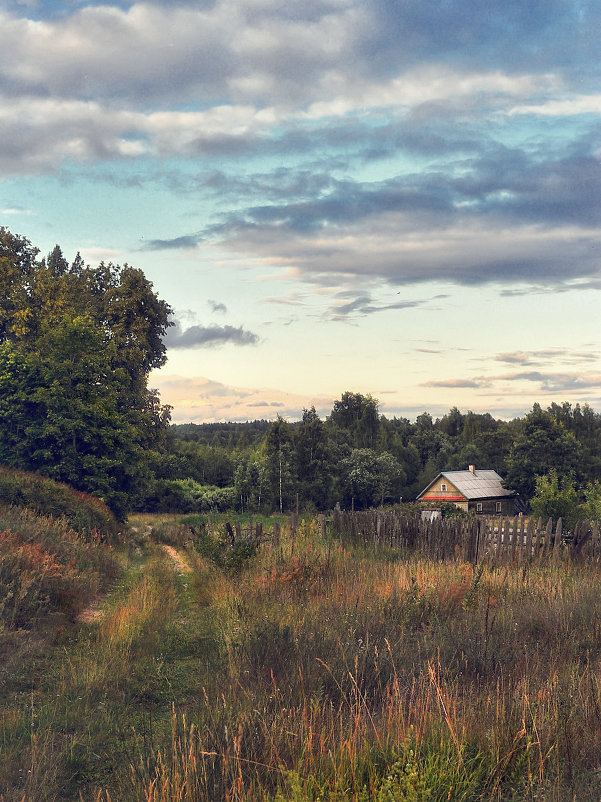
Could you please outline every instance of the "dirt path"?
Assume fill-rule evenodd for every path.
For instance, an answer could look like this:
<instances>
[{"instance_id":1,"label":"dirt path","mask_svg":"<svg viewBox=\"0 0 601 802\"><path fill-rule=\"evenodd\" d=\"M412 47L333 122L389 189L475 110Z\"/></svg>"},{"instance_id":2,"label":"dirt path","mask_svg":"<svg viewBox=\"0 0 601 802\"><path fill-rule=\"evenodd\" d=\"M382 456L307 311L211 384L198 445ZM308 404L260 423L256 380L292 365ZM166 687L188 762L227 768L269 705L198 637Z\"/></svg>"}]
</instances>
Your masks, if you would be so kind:
<instances>
[{"instance_id":1,"label":"dirt path","mask_svg":"<svg viewBox=\"0 0 601 802\"><path fill-rule=\"evenodd\" d=\"M96 622L104 616L104 612L101 607L102 598L96 598L83 610L79 614L76 619L78 623L85 624L90 624ZM192 568L184 560L174 547L162 543L162 547L170 559L175 570L180 574L187 574L192 572Z\"/></svg>"},{"instance_id":2,"label":"dirt path","mask_svg":"<svg viewBox=\"0 0 601 802\"><path fill-rule=\"evenodd\" d=\"M91 604L79 613L76 619L78 623L89 624L102 618L104 614L100 607L100 599L95 599Z\"/></svg>"},{"instance_id":3,"label":"dirt path","mask_svg":"<svg viewBox=\"0 0 601 802\"><path fill-rule=\"evenodd\" d=\"M184 574L192 572L192 568L185 562L181 556L174 547L166 544L162 544L163 548L171 558L176 568L180 574Z\"/></svg>"}]
</instances>

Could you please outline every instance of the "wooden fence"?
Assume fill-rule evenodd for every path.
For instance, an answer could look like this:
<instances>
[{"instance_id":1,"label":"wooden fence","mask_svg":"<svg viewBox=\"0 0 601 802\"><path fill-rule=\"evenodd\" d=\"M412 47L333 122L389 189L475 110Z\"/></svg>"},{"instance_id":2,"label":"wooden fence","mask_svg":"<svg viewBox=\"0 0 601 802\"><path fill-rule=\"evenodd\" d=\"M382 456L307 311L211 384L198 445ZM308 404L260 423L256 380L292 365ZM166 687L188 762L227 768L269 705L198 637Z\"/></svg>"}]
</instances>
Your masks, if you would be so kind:
<instances>
[{"instance_id":1,"label":"wooden fence","mask_svg":"<svg viewBox=\"0 0 601 802\"><path fill-rule=\"evenodd\" d=\"M601 543L600 528L597 522L579 521L573 533L563 536L561 518L554 528L551 519L545 523L532 517L496 518L477 517L424 520L408 517L396 510L348 512L335 510L332 519L332 535L374 545L401 549L439 560L453 559L465 562L513 563L555 561L567 558L574 560L601 560Z\"/></svg>"}]
</instances>

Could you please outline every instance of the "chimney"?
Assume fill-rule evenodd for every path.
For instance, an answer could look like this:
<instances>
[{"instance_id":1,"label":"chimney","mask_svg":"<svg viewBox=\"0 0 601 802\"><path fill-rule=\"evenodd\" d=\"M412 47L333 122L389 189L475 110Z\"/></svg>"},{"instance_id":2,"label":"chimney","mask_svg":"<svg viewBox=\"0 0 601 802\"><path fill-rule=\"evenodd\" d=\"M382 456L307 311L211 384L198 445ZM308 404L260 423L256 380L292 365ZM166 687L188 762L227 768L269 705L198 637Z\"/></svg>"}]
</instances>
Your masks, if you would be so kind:
<instances>
[{"instance_id":1,"label":"chimney","mask_svg":"<svg viewBox=\"0 0 601 802\"><path fill-rule=\"evenodd\" d=\"M475 474L475 465L471 464L469 466L469 472L472 472L470 473Z\"/></svg>"}]
</instances>

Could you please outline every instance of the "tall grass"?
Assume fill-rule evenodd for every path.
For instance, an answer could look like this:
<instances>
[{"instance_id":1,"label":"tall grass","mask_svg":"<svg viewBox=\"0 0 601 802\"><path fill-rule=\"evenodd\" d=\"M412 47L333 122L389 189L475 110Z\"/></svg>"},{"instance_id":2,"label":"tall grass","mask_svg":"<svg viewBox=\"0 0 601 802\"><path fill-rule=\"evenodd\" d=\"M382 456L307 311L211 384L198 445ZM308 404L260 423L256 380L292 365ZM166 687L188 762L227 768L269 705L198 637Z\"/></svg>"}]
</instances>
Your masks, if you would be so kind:
<instances>
[{"instance_id":1,"label":"tall grass","mask_svg":"<svg viewBox=\"0 0 601 802\"><path fill-rule=\"evenodd\" d=\"M67 519L69 527L83 536L88 536L93 539L100 538L108 542L118 540L121 527L112 512L101 499L79 491L67 485L37 474L8 468L0 465L0 504L29 509L42 516Z\"/></svg>"},{"instance_id":2,"label":"tall grass","mask_svg":"<svg viewBox=\"0 0 601 802\"><path fill-rule=\"evenodd\" d=\"M136 775L132 798L157 802L169 800L424 800L597 799L601 797L601 577L597 565L494 569L419 560L399 561L398 555L321 542L313 525L305 523L294 538L274 548L266 544L240 576L221 575L208 600L219 629L218 654L210 659L221 668L207 677L202 697L183 712L174 708L171 738L155 750L154 772L143 781Z\"/></svg>"},{"instance_id":3,"label":"tall grass","mask_svg":"<svg viewBox=\"0 0 601 802\"><path fill-rule=\"evenodd\" d=\"M0 641L3 628L8 630L29 629L51 621L57 622L56 615L71 621L95 595L106 588L116 575L117 565L110 547L99 542L100 536L83 538L69 527L65 518L56 520L39 516L30 510L0 505Z\"/></svg>"},{"instance_id":4,"label":"tall grass","mask_svg":"<svg viewBox=\"0 0 601 802\"><path fill-rule=\"evenodd\" d=\"M81 629L75 638L61 647L36 655L44 670L32 668L22 682L10 686L0 741L0 800L6 802L44 802L88 799L109 802L112 789L117 788L114 802L123 798L118 788L130 786L128 766L139 743L143 744L148 720L148 700L167 690L158 656L162 650L166 628L174 611L176 577L157 557L152 557L122 577L113 592L108 608L100 621ZM169 728L156 726L158 736Z\"/></svg>"},{"instance_id":5,"label":"tall grass","mask_svg":"<svg viewBox=\"0 0 601 802\"><path fill-rule=\"evenodd\" d=\"M216 561L206 542L223 543L222 521L181 536L175 520L160 535L186 551L192 574L178 575L161 546L150 544L113 590L102 620L82 629L78 639L55 649L37 686L24 680L0 715L0 797L3 802L49 802L57 799L133 802L268 801L273 802L390 802L460 800L599 800L601 794L601 573L597 564L474 568L469 564L402 558L398 551L357 547L321 539L316 525L308 520L274 541L266 525L263 542L232 567L230 560Z\"/></svg>"}]
</instances>

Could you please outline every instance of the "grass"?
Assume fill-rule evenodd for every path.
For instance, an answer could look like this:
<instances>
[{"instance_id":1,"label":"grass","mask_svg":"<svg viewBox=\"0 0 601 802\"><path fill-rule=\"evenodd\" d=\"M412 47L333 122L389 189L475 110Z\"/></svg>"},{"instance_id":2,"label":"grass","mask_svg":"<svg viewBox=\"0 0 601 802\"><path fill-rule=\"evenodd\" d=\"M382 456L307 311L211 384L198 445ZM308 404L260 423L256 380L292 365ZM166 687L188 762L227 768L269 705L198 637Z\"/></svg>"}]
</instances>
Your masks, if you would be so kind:
<instances>
[{"instance_id":1,"label":"grass","mask_svg":"<svg viewBox=\"0 0 601 802\"><path fill-rule=\"evenodd\" d=\"M55 519L42 517L25 508L7 507L0 504L0 647L5 634L24 628L30 629L44 627L55 629L73 619L94 596L105 589L116 576L118 569L111 547L101 542L101 537L83 536L71 529L65 518Z\"/></svg>"},{"instance_id":2,"label":"grass","mask_svg":"<svg viewBox=\"0 0 601 802\"><path fill-rule=\"evenodd\" d=\"M80 535L93 540L100 536L105 540L117 543L122 528L112 512L101 499L76 490L69 486L38 474L8 468L0 465L0 504L24 508L41 516L66 519L69 527Z\"/></svg>"},{"instance_id":3,"label":"grass","mask_svg":"<svg viewBox=\"0 0 601 802\"><path fill-rule=\"evenodd\" d=\"M4 802L65 799L161 802L210 800L291 802L355 800L361 802L464 800L596 800L601 798L601 577L598 564L474 568L468 564L399 558L397 553L322 541L315 522L302 521L293 539L286 531L276 544L266 521L262 545L231 564L222 520L213 521L215 528L165 517L135 521L137 528L155 526L157 537L176 546L193 571L179 575L155 537L130 552L126 569L106 601L102 620L79 628L65 644L55 644L25 663L21 678L4 698L0 745L0 796ZM210 536L219 560L205 543Z\"/></svg>"}]
</instances>

